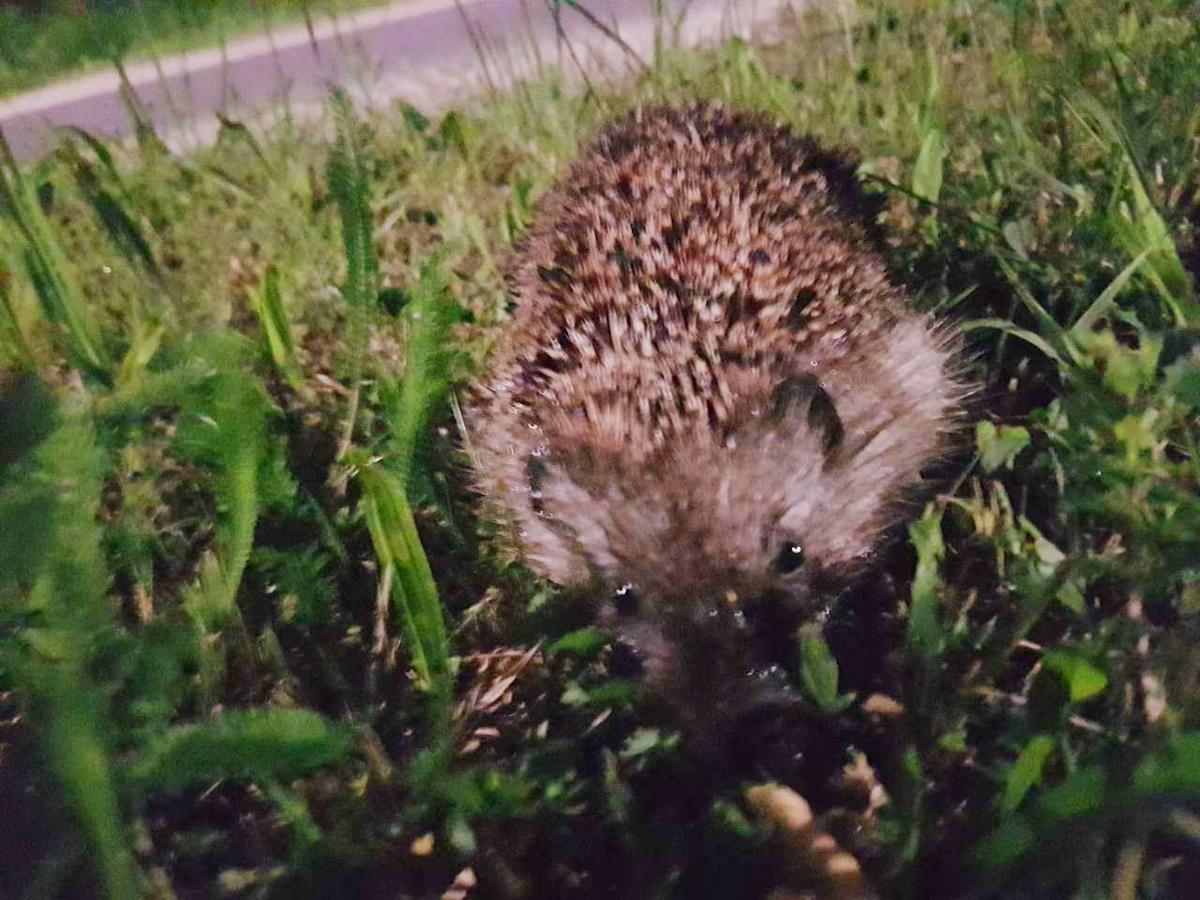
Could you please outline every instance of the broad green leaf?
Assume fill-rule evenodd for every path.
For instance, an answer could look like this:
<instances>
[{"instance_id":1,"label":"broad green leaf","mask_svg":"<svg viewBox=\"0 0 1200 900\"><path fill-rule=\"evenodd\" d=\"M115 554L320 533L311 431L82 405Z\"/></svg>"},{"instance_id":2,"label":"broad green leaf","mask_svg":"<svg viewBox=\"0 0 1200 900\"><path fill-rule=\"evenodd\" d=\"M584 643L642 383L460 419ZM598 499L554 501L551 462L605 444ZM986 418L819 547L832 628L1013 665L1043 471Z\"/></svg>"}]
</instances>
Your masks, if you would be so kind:
<instances>
[{"instance_id":1,"label":"broad green leaf","mask_svg":"<svg viewBox=\"0 0 1200 900\"><path fill-rule=\"evenodd\" d=\"M1035 234L1034 228L1028 220L1023 219L1019 221L1007 221L1002 228L1002 234L1008 244L1019 257L1027 260L1029 256L1029 248Z\"/></svg>"},{"instance_id":2,"label":"broad green leaf","mask_svg":"<svg viewBox=\"0 0 1200 900\"><path fill-rule=\"evenodd\" d=\"M938 746L943 749L953 752L965 752L967 749L967 735L964 730L959 729L943 734L938 740Z\"/></svg>"},{"instance_id":3,"label":"broad green leaf","mask_svg":"<svg viewBox=\"0 0 1200 900\"><path fill-rule=\"evenodd\" d=\"M1083 614L1085 607L1085 597L1082 582L1077 579L1067 580L1057 592L1055 596L1061 605L1078 615Z\"/></svg>"},{"instance_id":4,"label":"broad green leaf","mask_svg":"<svg viewBox=\"0 0 1200 900\"><path fill-rule=\"evenodd\" d=\"M72 652L75 635L70 631L61 629L41 628L26 628L21 633L21 637L31 650L48 661L55 662L69 658Z\"/></svg>"},{"instance_id":5,"label":"broad green leaf","mask_svg":"<svg viewBox=\"0 0 1200 900\"><path fill-rule=\"evenodd\" d=\"M1065 820L1091 814L1104 805L1109 789L1107 774L1100 767L1092 766L1075 771L1062 783L1044 792L1039 798L1038 805L1040 810L1053 819Z\"/></svg>"},{"instance_id":6,"label":"broad green leaf","mask_svg":"<svg viewBox=\"0 0 1200 900\"><path fill-rule=\"evenodd\" d=\"M1140 393L1154 384L1157 379L1158 360L1162 347L1161 341L1150 335L1143 335L1137 348L1127 347L1119 342L1111 331L1106 331L1082 333L1079 340L1080 348L1103 370L1102 381L1105 387L1128 400L1132 400Z\"/></svg>"},{"instance_id":7,"label":"broad green leaf","mask_svg":"<svg viewBox=\"0 0 1200 900\"><path fill-rule=\"evenodd\" d=\"M976 443L983 469L990 473L1002 467L1011 469L1017 456L1030 444L1030 432L1025 427L1002 425L998 427L988 420L981 420L976 427Z\"/></svg>"},{"instance_id":8,"label":"broad green leaf","mask_svg":"<svg viewBox=\"0 0 1200 900\"><path fill-rule=\"evenodd\" d=\"M943 179L944 147L942 131L938 128L933 128L924 136L914 167L912 183L912 192L923 199L937 203Z\"/></svg>"},{"instance_id":9,"label":"broad green leaf","mask_svg":"<svg viewBox=\"0 0 1200 900\"><path fill-rule=\"evenodd\" d=\"M1002 812L1009 813L1016 810L1030 789L1040 783L1046 763L1055 747L1054 739L1047 735L1037 735L1028 742L1009 771L1000 805Z\"/></svg>"},{"instance_id":10,"label":"broad green leaf","mask_svg":"<svg viewBox=\"0 0 1200 900\"><path fill-rule=\"evenodd\" d=\"M1092 698L1101 693L1107 686L1108 680L1106 674L1084 659L1070 651L1047 651L1042 662L1045 667L1061 676L1068 687L1071 702L1079 703Z\"/></svg>"},{"instance_id":11,"label":"broad green leaf","mask_svg":"<svg viewBox=\"0 0 1200 900\"><path fill-rule=\"evenodd\" d=\"M670 751L676 749L680 743L678 734L651 727L639 727L626 740L622 746L619 754L621 759L631 760L660 751Z\"/></svg>"},{"instance_id":12,"label":"broad green leaf","mask_svg":"<svg viewBox=\"0 0 1200 900\"><path fill-rule=\"evenodd\" d=\"M1132 784L1134 792L1139 795L1200 794L1200 732L1194 731L1171 736L1164 748L1144 759L1135 771Z\"/></svg>"},{"instance_id":13,"label":"broad green leaf","mask_svg":"<svg viewBox=\"0 0 1200 900\"><path fill-rule=\"evenodd\" d=\"M999 827L980 844L974 854L977 862L985 869L996 870L1007 868L1015 863L1034 847L1038 834L1022 816L1009 816L1002 821Z\"/></svg>"},{"instance_id":14,"label":"broad green leaf","mask_svg":"<svg viewBox=\"0 0 1200 900\"><path fill-rule=\"evenodd\" d=\"M611 680L590 688L586 688L576 682L569 682L562 694L561 700L566 706L591 708L628 707L637 696L638 686L636 682L627 680Z\"/></svg>"},{"instance_id":15,"label":"broad green leaf","mask_svg":"<svg viewBox=\"0 0 1200 900\"><path fill-rule=\"evenodd\" d=\"M1168 391L1180 402L1194 410L1200 410L1200 355L1194 353L1192 356L1182 359L1168 367L1165 373L1165 385Z\"/></svg>"},{"instance_id":16,"label":"broad green leaf","mask_svg":"<svg viewBox=\"0 0 1200 900\"><path fill-rule=\"evenodd\" d=\"M836 712L848 705L849 699L838 694L838 682L839 674L837 662L818 628L810 627L802 630L800 637L800 671L801 681L811 699L825 712Z\"/></svg>"},{"instance_id":17,"label":"broad green leaf","mask_svg":"<svg viewBox=\"0 0 1200 900\"><path fill-rule=\"evenodd\" d=\"M588 657L594 655L610 642L610 637L600 630L592 628L583 628L566 634L551 644L547 649L547 653L551 654L562 653Z\"/></svg>"}]
</instances>

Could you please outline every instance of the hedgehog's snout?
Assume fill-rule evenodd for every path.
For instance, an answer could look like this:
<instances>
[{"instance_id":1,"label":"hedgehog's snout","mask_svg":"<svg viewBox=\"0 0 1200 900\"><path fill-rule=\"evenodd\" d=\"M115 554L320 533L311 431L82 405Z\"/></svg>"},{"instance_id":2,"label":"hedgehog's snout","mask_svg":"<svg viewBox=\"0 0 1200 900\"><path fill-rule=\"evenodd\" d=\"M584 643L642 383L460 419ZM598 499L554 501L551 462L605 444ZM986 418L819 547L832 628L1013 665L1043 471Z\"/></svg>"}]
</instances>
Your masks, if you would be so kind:
<instances>
[{"instance_id":1,"label":"hedgehog's snout","mask_svg":"<svg viewBox=\"0 0 1200 900\"><path fill-rule=\"evenodd\" d=\"M799 582L784 589L771 589L743 597L731 590L705 591L701 597L668 599L644 596L634 584L618 585L602 608L599 621L617 635L626 653L652 682L655 672L692 666L767 681L757 677L772 667L772 662L787 659L798 626L812 617L813 604L805 584Z\"/></svg>"},{"instance_id":2,"label":"hedgehog's snout","mask_svg":"<svg viewBox=\"0 0 1200 900\"><path fill-rule=\"evenodd\" d=\"M788 631L772 630L773 607L769 595L745 600L721 594L694 609L708 612L664 617L652 609L638 609L632 587L619 595L622 612L610 603L610 621L619 639L612 661L614 673L641 678L652 713L656 709L688 737L690 746L708 764L750 770L791 758L791 734L805 710L780 660L787 658Z\"/></svg>"}]
</instances>

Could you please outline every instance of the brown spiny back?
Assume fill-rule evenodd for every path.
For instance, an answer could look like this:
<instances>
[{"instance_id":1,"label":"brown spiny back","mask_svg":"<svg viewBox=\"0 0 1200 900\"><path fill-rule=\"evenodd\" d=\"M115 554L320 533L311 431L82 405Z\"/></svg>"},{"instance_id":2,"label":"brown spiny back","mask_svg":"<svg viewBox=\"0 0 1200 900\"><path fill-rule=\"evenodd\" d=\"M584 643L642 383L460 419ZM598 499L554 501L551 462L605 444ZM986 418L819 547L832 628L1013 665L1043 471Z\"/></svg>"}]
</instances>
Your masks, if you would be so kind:
<instances>
[{"instance_id":1,"label":"brown spiny back","mask_svg":"<svg viewBox=\"0 0 1200 900\"><path fill-rule=\"evenodd\" d=\"M601 134L567 173L560 188L543 203L540 216L514 265L511 278L521 304L498 370L515 378L513 399L535 408L553 405L561 418L599 416L588 439L625 447L640 458L689 428L723 430L736 416L737 400L763 371L786 371L793 365L797 349L819 333L849 337L884 327L899 299L880 262L861 249L873 246L858 210L862 204L850 164L749 115L712 107L647 109Z\"/></svg>"},{"instance_id":2,"label":"brown spiny back","mask_svg":"<svg viewBox=\"0 0 1200 900\"><path fill-rule=\"evenodd\" d=\"M781 523L794 530L812 522L810 545L833 566L867 552L889 516L889 505L937 451L959 395L946 342L889 278L851 162L759 116L703 105L642 109L598 134L540 205L534 226L512 255L510 280L517 307L469 417L481 486L512 511L530 563L559 582L579 580L590 572L621 579L628 570L650 579L657 553L666 572L685 564L691 580L737 579L736 568L758 585ZM807 379L818 387L788 418L782 416L780 392ZM838 511L839 495L855 489L859 494Z\"/></svg>"}]
</instances>

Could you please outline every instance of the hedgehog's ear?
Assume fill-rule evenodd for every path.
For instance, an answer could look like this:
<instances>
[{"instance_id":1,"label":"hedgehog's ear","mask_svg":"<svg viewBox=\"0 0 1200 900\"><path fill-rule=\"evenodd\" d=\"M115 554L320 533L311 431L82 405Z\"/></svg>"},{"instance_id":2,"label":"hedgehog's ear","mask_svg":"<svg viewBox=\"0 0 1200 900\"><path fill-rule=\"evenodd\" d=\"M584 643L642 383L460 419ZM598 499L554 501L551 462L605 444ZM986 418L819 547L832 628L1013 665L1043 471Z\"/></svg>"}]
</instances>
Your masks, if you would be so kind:
<instances>
[{"instance_id":1,"label":"hedgehog's ear","mask_svg":"<svg viewBox=\"0 0 1200 900\"><path fill-rule=\"evenodd\" d=\"M803 412L809 429L820 436L822 448L827 458L833 455L841 447L844 437L844 428L840 417L831 397L814 375L800 375L787 378L776 387L772 394L771 417L777 422L782 423Z\"/></svg>"}]
</instances>

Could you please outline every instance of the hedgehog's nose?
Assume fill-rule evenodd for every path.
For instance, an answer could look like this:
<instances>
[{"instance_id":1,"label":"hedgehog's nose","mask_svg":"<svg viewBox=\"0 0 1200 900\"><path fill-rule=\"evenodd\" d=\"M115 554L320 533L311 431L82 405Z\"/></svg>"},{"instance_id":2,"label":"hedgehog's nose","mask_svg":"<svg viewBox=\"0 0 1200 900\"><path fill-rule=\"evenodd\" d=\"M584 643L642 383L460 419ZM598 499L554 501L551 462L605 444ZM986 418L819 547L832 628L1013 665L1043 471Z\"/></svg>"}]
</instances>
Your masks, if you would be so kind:
<instances>
[{"instance_id":1,"label":"hedgehog's nose","mask_svg":"<svg viewBox=\"0 0 1200 900\"><path fill-rule=\"evenodd\" d=\"M713 629L726 633L751 631L755 630L770 602L761 595L743 595L732 589L727 589L711 595L708 603L694 611L693 625L702 629Z\"/></svg>"}]
</instances>

